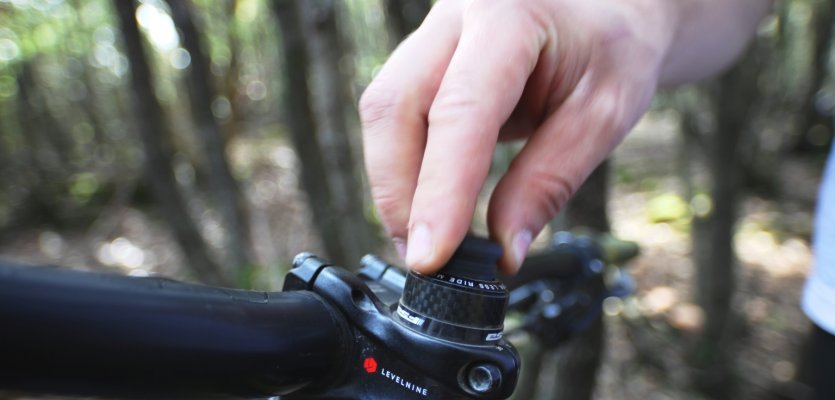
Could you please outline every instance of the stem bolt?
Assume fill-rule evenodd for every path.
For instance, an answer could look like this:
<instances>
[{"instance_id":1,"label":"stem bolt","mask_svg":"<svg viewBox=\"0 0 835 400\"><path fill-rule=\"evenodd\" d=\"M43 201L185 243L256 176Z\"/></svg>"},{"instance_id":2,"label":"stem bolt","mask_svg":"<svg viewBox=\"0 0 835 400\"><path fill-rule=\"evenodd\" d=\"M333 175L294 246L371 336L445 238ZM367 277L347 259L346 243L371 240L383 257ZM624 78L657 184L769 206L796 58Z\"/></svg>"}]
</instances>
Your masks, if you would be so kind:
<instances>
[{"instance_id":1,"label":"stem bolt","mask_svg":"<svg viewBox=\"0 0 835 400\"><path fill-rule=\"evenodd\" d=\"M479 394L486 394L491 392L500 386L501 382L501 372L495 365L481 363L483 364L477 364L470 367L466 375L466 381L470 390Z\"/></svg>"}]
</instances>

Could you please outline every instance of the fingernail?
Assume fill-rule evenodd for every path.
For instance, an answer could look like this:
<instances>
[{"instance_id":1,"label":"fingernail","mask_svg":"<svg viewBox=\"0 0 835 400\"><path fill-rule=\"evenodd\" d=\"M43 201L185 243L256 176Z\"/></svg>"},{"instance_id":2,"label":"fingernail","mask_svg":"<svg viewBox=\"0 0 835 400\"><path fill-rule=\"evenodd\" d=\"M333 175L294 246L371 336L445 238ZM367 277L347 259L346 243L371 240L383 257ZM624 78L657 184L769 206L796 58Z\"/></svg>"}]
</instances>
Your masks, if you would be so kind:
<instances>
[{"instance_id":1,"label":"fingernail","mask_svg":"<svg viewBox=\"0 0 835 400\"><path fill-rule=\"evenodd\" d=\"M397 252L401 259L405 260L406 257L407 247L405 239L398 237L394 237L392 240L394 246Z\"/></svg>"},{"instance_id":2,"label":"fingernail","mask_svg":"<svg viewBox=\"0 0 835 400\"><path fill-rule=\"evenodd\" d=\"M409 233L407 245L406 262L409 266L413 266L431 257L433 250L431 235L431 233L427 225L419 223L412 227Z\"/></svg>"},{"instance_id":3,"label":"fingernail","mask_svg":"<svg viewBox=\"0 0 835 400\"><path fill-rule=\"evenodd\" d=\"M516 262L515 268L518 270L524 260L530 245L532 241L532 233L528 230L521 230L513 237L512 242L513 255Z\"/></svg>"}]
</instances>

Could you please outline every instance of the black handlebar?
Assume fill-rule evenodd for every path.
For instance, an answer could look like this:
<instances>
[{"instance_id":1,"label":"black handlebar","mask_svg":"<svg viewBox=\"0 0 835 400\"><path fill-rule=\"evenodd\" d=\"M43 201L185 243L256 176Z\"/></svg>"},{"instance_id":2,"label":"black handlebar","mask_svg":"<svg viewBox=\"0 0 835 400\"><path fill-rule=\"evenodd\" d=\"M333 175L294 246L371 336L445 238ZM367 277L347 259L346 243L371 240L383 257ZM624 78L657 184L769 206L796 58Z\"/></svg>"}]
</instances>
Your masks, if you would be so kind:
<instances>
[{"instance_id":1,"label":"black handlebar","mask_svg":"<svg viewBox=\"0 0 835 400\"><path fill-rule=\"evenodd\" d=\"M133 278L113 275L78 272L59 268L23 266L0 262L0 387L43 392L147 397L152 395L179 396L218 395L247 397L268 396L289 392L309 384L316 378L327 378L329 368L340 364L347 329L341 316L316 293L305 291L272 293L213 288L156 278Z\"/></svg>"},{"instance_id":2,"label":"black handlebar","mask_svg":"<svg viewBox=\"0 0 835 400\"><path fill-rule=\"evenodd\" d=\"M511 290L527 283L542 279L557 279L575 276L581 273L585 261L583 255L579 253L572 248L557 248L546 252L529 255L525 260L516 275L512 276L505 276L501 279L507 286Z\"/></svg>"},{"instance_id":3,"label":"black handlebar","mask_svg":"<svg viewBox=\"0 0 835 400\"><path fill-rule=\"evenodd\" d=\"M482 270L498 258L488 245L470 239L442 271L430 276L405 273L373 256L363 258L357 275L308 253L298 256L281 292L262 292L215 288L156 278L136 278L47 267L24 266L0 261L0 388L44 393L128 397L264 397L280 395L290 399L476 399L491 400L507 398L515 387L519 365L518 354L502 335L505 305L524 316L524 328L555 341L578 330L586 316L597 313L603 297L617 293L603 283L601 252L593 242L583 239L556 242L545 253L529 257L518 275L503 282L482 279ZM542 288L553 294L549 298L537 295ZM552 310L562 310L558 319ZM505 285L514 290L508 295Z\"/></svg>"}]
</instances>

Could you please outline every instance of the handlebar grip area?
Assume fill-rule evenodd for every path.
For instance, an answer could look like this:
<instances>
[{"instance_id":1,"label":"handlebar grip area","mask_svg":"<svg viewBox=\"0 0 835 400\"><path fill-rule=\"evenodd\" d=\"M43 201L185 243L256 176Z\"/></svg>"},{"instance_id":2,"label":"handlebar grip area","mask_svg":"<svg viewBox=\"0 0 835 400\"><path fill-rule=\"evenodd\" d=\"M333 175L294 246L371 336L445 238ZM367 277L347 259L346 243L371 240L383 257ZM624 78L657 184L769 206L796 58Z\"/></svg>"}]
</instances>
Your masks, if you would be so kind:
<instances>
[{"instance_id":1,"label":"handlebar grip area","mask_svg":"<svg viewBox=\"0 0 835 400\"><path fill-rule=\"evenodd\" d=\"M565 248L554 248L538 253L530 254L525 260L521 266L519 272L513 276L505 276L501 279L510 290L511 290L530 282L543 279L553 279L566 278L578 275L582 270L584 266L584 258L575 251Z\"/></svg>"},{"instance_id":2,"label":"handlebar grip area","mask_svg":"<svg viewBox=\"0 0 835 400\"><path fill-rule=\"evenodd\" d=\"M167 397L222 396L262 397L284 394L326 377L347 353L347 328L341 316L321 297L311 292L260 292L208 287L158 278L135 278L116 275L73 271L61 268L24 266L0 261L0 388L65 394L129 397L163 396Z\"/></svg>"}]
</instances>

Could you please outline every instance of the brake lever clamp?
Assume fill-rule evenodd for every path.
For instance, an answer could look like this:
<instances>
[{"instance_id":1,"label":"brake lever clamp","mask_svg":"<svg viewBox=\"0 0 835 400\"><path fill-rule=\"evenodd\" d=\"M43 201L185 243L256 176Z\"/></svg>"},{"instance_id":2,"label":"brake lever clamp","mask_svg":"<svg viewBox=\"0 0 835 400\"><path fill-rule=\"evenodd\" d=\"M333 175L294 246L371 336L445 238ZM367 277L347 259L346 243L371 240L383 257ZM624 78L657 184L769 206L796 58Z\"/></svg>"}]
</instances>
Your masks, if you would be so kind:
<instances>
[{"instance_id":1,"label":"brake lever clamp","mask_svg":"<svg viewBox=\"0 0 835 400\"><path fill-rule=\"evenodd\" d=\"M552 255L563 254L569 256L580 267L568 274L558 274L551 276L544 274L537 275L537 279L517 286L510 293L509 311L517 318L522 319L512 331L526 331L535 335L546 348L556 348L574 335L584 332L601 313L603 300L610 297L625 297L634 290L634 285L629 274L619 268L608 268L603 259L601 248L592 237L564 232L559 232L553 236L550 248L546 252Z\"/></svg>"},{"instance_id":2,"label":"brake lever clamp","mask_svg":"<svg viewBox=\"0 0 835 400\"><path fill-rule=\"evenodd\" d=\"M446 266L438 274L426 275L411 272L407 274L377 257L369 255L363 258L360 271L356 274L330 264L316 256L306 253L298 255L285 281L284 290L307 290L315 292L333 305L347 322L342 359L345 367L338 375L325 377L317 384L284 397L291 399L504 399L510 396L516 385L520 363L516 350L502 336L502 328L509 295L504 285L496 279L496 264L502 250L495 244L486 240L468 237Z\"/></svg>"}]
</instances>

